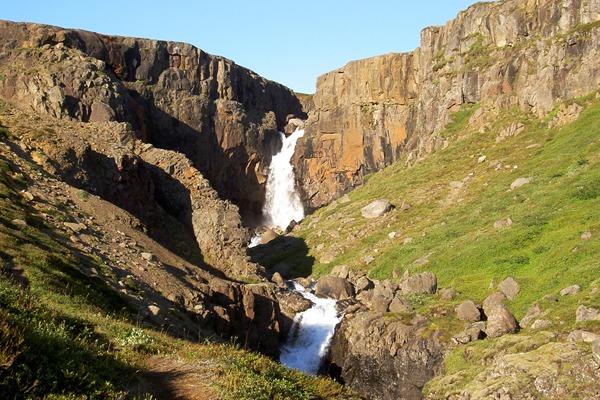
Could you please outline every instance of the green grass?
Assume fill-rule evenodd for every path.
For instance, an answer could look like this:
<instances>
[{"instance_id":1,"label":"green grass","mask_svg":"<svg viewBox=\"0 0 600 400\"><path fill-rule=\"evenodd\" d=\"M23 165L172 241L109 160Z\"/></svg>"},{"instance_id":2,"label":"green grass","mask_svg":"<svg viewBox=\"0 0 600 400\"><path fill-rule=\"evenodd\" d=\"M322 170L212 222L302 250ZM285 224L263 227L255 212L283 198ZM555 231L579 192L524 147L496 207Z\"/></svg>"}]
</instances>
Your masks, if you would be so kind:
<instances>
[{"instance_id":1,"label":"green grass","mask_svg":"<svg viewBox=\"0 0 600 400\"><path fill-rule=\"evenodd\" d=\"M578 284L585 290L600 285L600 179L600 102L589 96L583 102L587 108L573 124L549 130L546 121L537 119L517 109L506 110L484 133L466 131L466 122L476 107L458 113L444 135L463 138L408 169L400 162L372 176L364 186L350 193L351 202L333 210L320 210L306 219L296 234L307 244L309 255L317 259L330 248L338 249L339 255L331 264L316 263L311 271L315 276L327 273L335 265L346 264L357 270L365 270L372 278L385 279L408 270L414 272L428 270L437 274L439 287L451 287L462 293L461 297L480 302L495 289L489 287L491 282L497 284L507 276L512 276L521 284L522 292L509 306L518 318L522 318L531 303L572 284ZM387 198L397 206L404 200L412 206L408 211L393 211L378 221L370 222L360 217L360 208L378 198ZM522 122L526 127L521 134L496 143L496 134L514 121ZM532 183L510 191L511 182L520 177L533 177ZM568 305L564 329L573 327L574 315L569 314L577 304ZM514 220L512 227L493 229L494 220ZM448 183L469 178L461 189L453 190ZM429 263L421 266L412 264L416 259L428 255ZM376 260L367 266L362 260L365 254L372 254ZM340 232L340 239L330 238L324 233L333 230ZM589 240L582 240L581 235L589 230L593 234ZM487 155L487 162L478 163L478 156ZM494 162L501 162L506 166L496 170ZM398 237L390 240L387 235L393 230ZM406 237L415 238L408 244L401 244ZM285 261L285 255L280 254L279 259Z\"/></svg>"}]
</instances>

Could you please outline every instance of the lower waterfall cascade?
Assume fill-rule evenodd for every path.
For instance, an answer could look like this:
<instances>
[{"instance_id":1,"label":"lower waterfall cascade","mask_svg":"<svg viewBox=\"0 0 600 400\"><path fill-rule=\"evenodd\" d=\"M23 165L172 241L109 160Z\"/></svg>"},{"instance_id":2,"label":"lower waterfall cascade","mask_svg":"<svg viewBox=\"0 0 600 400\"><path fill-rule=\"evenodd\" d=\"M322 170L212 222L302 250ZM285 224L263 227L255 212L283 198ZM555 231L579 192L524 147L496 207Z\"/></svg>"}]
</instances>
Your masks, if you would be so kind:
<instances>
[{"instance_id":1,"label":"lower waterfall cascade","mask_svg":"<svg viewBox=\"0 0 600 400\"><path fill-rule=\"evenodd\" d=\"M281 346L280 362L289 367L314 375L318 374L324 357L326 356L337 325L343 319L343 314L336 309L336 300L327 298L320 298L305 290L303 286L292 281L295 290L299 292L307 299L314 303L312 307L296 315L286 343Z\"/></svg>"}]
</instances>

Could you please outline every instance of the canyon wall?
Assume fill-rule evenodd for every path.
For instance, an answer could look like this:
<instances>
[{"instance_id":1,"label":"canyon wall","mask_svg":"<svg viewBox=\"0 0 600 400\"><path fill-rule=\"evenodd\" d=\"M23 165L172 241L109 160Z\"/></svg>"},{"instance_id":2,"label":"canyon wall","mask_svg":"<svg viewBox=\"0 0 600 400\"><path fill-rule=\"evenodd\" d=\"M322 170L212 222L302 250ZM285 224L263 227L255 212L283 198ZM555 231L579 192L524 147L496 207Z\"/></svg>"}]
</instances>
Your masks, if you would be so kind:
<instances>
[{"instance_id":1,"label":"canyon wall","mask_svg":"<svg viewBox=\"0 0 600 400\"><path fill-rule=\"evenodd\" d=\"M366 175L377 171L398 160L404 155L412 162L443 146L446 139L439 135L455 113L479 103L480 108L472 117L470 123L483 125L487 117L495 115L502 110L517 106L538 116L547 115L560 100L584 96L600 87L600 0L507 0L506 1L475 4L441 27L428 27L421 32L421 46L411 53L391 54L351 62L341 68L319 77L304 135L299 143L294 159L304 199L310 207L322 206L363 182Z\"/></svg>"},{"instance_id":2,"label":"canyon wall","mask_svg":"<svg viewBox=\"0 0 600 400\"><path fill-rule=\"evenodd\" d=\"M265 172L278 139L278 131L283 129L289 115L304 117L299 101L289 89L279 84L265 79L225 58L211 55L189 44L154 40L110 36L43 25L0 21L0 47L3 51L4 63L14 63L11 73L0 79L0 91L3 97L27 110L62 118L71 118L85 122L108 121L113 120L130 123L141 139L163 149L174 150L185 154L210 181L221 197L238 205L243 215L249 218L259 215L264 197ZM81 59L74 61L62 48L77 50Z\"/></svg>"}]
</instances>

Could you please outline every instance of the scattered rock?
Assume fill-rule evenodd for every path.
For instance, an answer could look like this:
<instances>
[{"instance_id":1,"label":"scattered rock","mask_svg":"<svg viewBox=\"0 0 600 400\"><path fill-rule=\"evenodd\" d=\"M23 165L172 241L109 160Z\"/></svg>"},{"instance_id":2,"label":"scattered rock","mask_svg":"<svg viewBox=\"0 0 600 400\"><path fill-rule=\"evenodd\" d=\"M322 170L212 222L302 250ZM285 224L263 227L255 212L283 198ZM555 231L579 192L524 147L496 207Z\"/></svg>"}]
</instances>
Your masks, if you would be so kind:
<instances>
[{"instance_id":1,"label":"scattered rock","mask_svg":"<svg viewBox=\"0 0 600 400\"><path fill-rule=\"evenodd\" d=\"M331 263L337 256L338 255L337 252L336 252L332 250L328 250L323 254L319 260L320 263L327 264Z\"/></svg>"},{"instance_id":2,"label":"scattered rock","mask_svg":"<svg viewBox=\"0 0 600 400\"><path fill-rule=\"evenodd\" d=\"M269 228L264 231L261 236L260 240L260 244L266 244L274 240L280 236L275 230Z\"/></svg>"},{"instance_id":3,"label":"scattered rock","mask_svg":"<svg viewBox=\"0 0 600 400\"><path fill-rule=\"evenodd\" d=\"M147 261L154 261L156 259L154 255L150 253L146 252L142 252L141 255L142 258Z\"/></svg>"},{"instance_id":4,"label":"scattered rock","mask_svg":"<svg viewBox=\"0 0 600 400\"><path fill-rule=\"evenodd\" d=\"M28 225L26 221L21 219L14 219L10 222L14 225L23 226L23 227Z\"/></svg>"},{"instance_id":5,"label":"scattered rock","mask_svg":"<svg viewBox=\"0 0 600 400\"><path fill-rule=\"evenodd\" d=\"M365 276L361 276L363 277L358 278L354 286L355 286L355 290L357 294L362 292L366 290L369 290L374 288L374 284L373 283L370 279Z\"/></svg>"},{"instance_id":6,"label":"scattered rock","mask_svg":"<svg viewBox=\"0 0 600 400\"><path fill-rule=\"evenodd\" d=\"M460 181L451 181L449 184L450 187L454 189L458 189L463 187L464 186L464 182Z\"/></svg>"},{"instance_id":7,"label":"scattered rock","mask_svg":"<svg viewBox=\"0 0 600 400\"><path fill-rule=\"evenodd\" d=\"M496 138L496 142L500 142L504 140L509 137L516 136L517 136L521 133L522 133L525 128L524 124L519 122L512 122L511 125L499 132L498 136Z\"/></svg>"},{"instance_id":8,"label":"scattered rock","mask_svg":"<svg viewBox=\"0 0 600 400\"><path fill-rule=\"evenodd\" d=\"M388 238L391 239L395 238L397 233L394 231L393 231L388 234Z\"/></svg>"},{"instance_id":9,"label":"scattered rock","mask_svg":"<svg viewBox=\"0 0 600 400\"><path fill-rule=\"evenodd\" d=\"M485 333L487 336L492 338L497 337L510 333L516 333L519 327L515 318L504 305L498 305L487 314L488 319Z\"/></svg>"},{"instance_id":10,"label":"scattered rock","mask_svg":"<svg viewBox=\"0 0 600 400\"><path fill-rule=\"evenodd\" d=\"M596 334L592 332L581 330L574 330L568 335L567 340L570 341L581 342L592 343L600 339L600 335Z\"/></svg>"},{"instance_id":11,"label":"scattered rock","mask_svg":"<svg viewBox=\"0 0 600 400\"><path fill-rule=\"evenodd\" d=\"M406 273L400 282L399 287L403 294L434 294L437 289L437 279L436 275L431 272L426 272L410 276Z\"/></svg>"},{"instance_id":12,"label":"scattered rock","mask_svg":"<svg viewBox=\"0 0 600 400\"><path fill-rule=\"evenodd\" d=\"M24 191L21 191L22 196L29 201L33 201L35 198L35 197L31 192L23 190Z\"/></svg>"},{"instance_id":13,"label":"scattered rock","mask_svg":"<svg viewBox=\"0 0 600 400\"><path fill-rule=\"evenodd\" d=\"M482 163L486 161L487 160L487 156L483 155L478 158L478 163Z\"/></svg>"},{"instance_id":14,"label":"scattered rock","mask_svg":"<svg viewBox=\"0 0 600 400\"><path fill-rule=\"evenodd\" d=\"M491 310L497 306L502 304L506 298L505 294L504 293L500 291L496 291L490 295L484 300L482 305L483 309L486 313Z\"/></svg>"},{"instance_id":15,"label":"scattered rock","mask_svg":"<svg viewBox=\"0 0 600 400\"><path fill-rule=\"evenodd\" d=\"M592 233L591 231L587 231L583 233L582 234L580 238L582 239L580 240L587 240L591 239L592 235Z\"/></svg>"},{"instance_id":16,"label":"scattered rock","mask_svg":"<svg viewBox=\"0 0 600 400\"><path fill-rule=\"evenodd\" d=\"M599 365L600 363L600 339L596 339L592 344L592 353L594 358Z\"/></svg>"},{"instance_id":17,"label":"scattered rock","mask_svg":"<svg viewBox=\"0 0 600 400\"><path fill-rule=\"evenodd\" d=\"M86 228L85 224L79 223L64 222L63 225L68 228L72 231L76 233L78 233L82 230L85 230Z\"/></svg>"},{"instance_id":18,"label":"scattered rock","mask_svg":"<svg viewBox=\"0 0 600 400\"><path fill-rule=\"evenodd\" d=\"M367 255L362 258L362 260L363 262L368 265L368 264L372 263L375 259L376 258L372 255Z\"/></svg>"},{"instance_id":19,"label":"scattered rock","mask_svg":"<svg viewBox=\"0 0 600 400\"><path fill-rule=\"evenodd\" d=\"M451 288L445 288L440 290L439 290L438 294L441 299L446 300L450 300L454 299L455 296L459 294L459 292Z\"/></svg>"},{"instance_id":20,"label":"scattered rock","mask_svg":"<svg viewBox=\"0 0 600 400\"><path fill-rule=\"evenodd\" d=\"M596 308L589 307L583 306L585 305L580 305L577 310L576 313L576 322L589 321L593 321L600 320L600 314Z\"/></svg>"},{"instance_id":21,"label":"scattered rock","mask_svg":"<svg viewBox=\"0 0 600 400\"><path fill-rule=\"evenodd\" d=\"M421 257L420 257L414 261L413 260L413 265L423 265L429 263L428 256L423 256Z\"/></svg>"},{"instance_id":22,"label":"scattered rock","mask_svg":"<svg viewBox=\"0 0 600 400\"><path fill-rule=\"evenodd\" d=\"M403 240L403 244L407 244L411 243L414 239L413 237L407 237Z\"/></svg>"},{"instance_id":23,"label":"scattered rock","mask_svg":"<svg viewBox=\"0 0 600 400\"><path fill-rule=\"evenodd\" d=\"M532 330L536 330L545 329L552 325L552 322L548 320L542 319L538 319L532 323L530 329Z\"/></svg>"},{"instance_id":24,"label":"scattered rock","mask_svg":"<svg viewBox=\"0 0 600 400\"><path fill-rule=\"evenodd\" d=\"M346 194L339 198L338 200L340 204L345 204L350 202L351 200L348 194Z\"/></svg>"},{"instance_id":25,"label":"scattered rock","mask_svg":"<svg viewBox=\"0 0 600 400\"><path fill-rule=\"evenodd\" d=\"M481 321L469 325L464 331L455 336L452 340L455 344L466 344L472 341L479 340L485 338L485 322Z\"/></svg>"},{"instance_id":26,"label":"scattered rock","mask_svg":"<svg viewBox=\"0 0 600 400\"><path fill-rule=\"evenodd\" d=\"M395 296L392 300L389 306L389 310L390 312L399 313L407 311L411 311L413 308L409 301L405 299Z\"/></svg>"},{"instance_id":27,"label":"scattered rock","mask_svg":"<svg viewBox=\"0 0 600 400\"><path fill-rule=\"evenodd\" d=\"M315 287L315 295L322 297L327 297L339 300L350 298L354 297L354 289L348 280L338 277L327 275L329 276L324 276L319 279Z\"/></svg>"},{"instance_id":28,"label":"scattered rock","mask_svg":"<svg viewBox=\"0 0 600 400\"><path fill-rule=\"evenodd\" d=\"M379 199L381 200L376 200L361 209L361 215L365 218L371 219L379 217L385 214L390 211L393 207L389 201L385 199Z\"/></svg>"},{"instance_id":29,"label":"scattered rock","mask_svg":"<svg viewBox=\"0 0 600 400\"><path fill-rule=\"evenodd\" d=\"M372 296L370 300L370 305L373 310L377 312L386 312L394 297L394 291L389 287L385 285L381 284L377 284L373 290Z\"/></svg>"},{"instance_id":30,"label":"scattered rock","mask_svg":"<svg viewBox=\"0 0 600 400\"><path fill-rule=\"evenodd\" d=\"M548 128L551 128L569 123L575 120L580 114L583 110L582 106L576 103L572 103L569 105L563 103L560 106L557 114L552 120L548 122Z\"/></svg>"},{"instance_id":31,"label":"scattered rock","mask_svg":"<svg viewBox=\"0 0 600 400\"><path fill-rule=\"evenodd\" d=\"M559 292L560 296L573 295L580 293L581 289L582 288L578 285L577 284L566 287Z\"/></svg>"},{"instance_id":32,"label":"scattered rock","mask_svg":"<svg viewBox=\"0 0 600 400\"><path fill-rule=\"evenodd\" d=\"M525 328L536 318L541 315L542 311L541 308L538 303L533 303L529 308L526 314L522 319L520 322L520 326L524 328Z\"/></svg>"},{"instance_id":33,"label":"scattered rock","mask_svg":"<svg viewBox=\"0 0 600 400\"><path fill-rule=\"evenodd\" d=\"M518 178L511 183L510 188L512 190L513 190L531 182L533 179L530 177L525 178L521 177L523 178Z\"/></svg>"},{"instance_id":34,"label":"scattered rock","mask_svg":"<svg viewBox=\"0 0 600 400\"><path fill-rule=\"evenodd\" d=\"M152 315L157 316L159 315L161 310L160 307L159 307L155 305L150 305L149 304L148 309Z\"/></svg>"},{"instance_id":35,"label":"scattered rock","mask_svg":"<svg viewBox=\"0 0 600 400\"><path fill-rule=\"evenodd\" d=\"M514 299L519 292L520 292L520 288L518 284L513 277L507 277L498 285L498 289L510 300Z\"/></svg>"},{"instance_id":36,"label":"scattered rock","mask_svg":"<svg viewBox=\"0 0 600 400\"><path fill-rule=\"evenodd\" d=\"M403 200L399 208L402 211L408 211L410 209L410 205L404 201Z\"/></svg>"},{"instance_id":37,"label":"scattered rock","mask_svg":"<svg viewBox=\"0 0 600 400\"><path fill-rule=\"evenodd\" d=\"M478 307L474 303L474 302L469 300L464 302L457 306L455 310L457 319L465 321L475 322L480 321L481 317L481 313Z\"/></svg>"},{"instance_id":38,"label":"scattered rock","mask_svg":"<svg viewBox=\"0 0 600 400\"><path fill-rule=\"evenodd\" d=\"M271 278L271 282L275 283L278 287L283 288L287 288L287 284L284 279L279 272L275 272Z\"/></svg>"},{"instance_id":39,"label":"scattered rock","mask_svg":"<svg viewBox=\"0 0 600 400\"><path fill-rule=\"evenodd\" d=\"M513 226L513 221L510 216L505 220L498 220L494 222L493 226L495 229L499 229L511 226L512 224Z\"/></svg>"}]
</instances>

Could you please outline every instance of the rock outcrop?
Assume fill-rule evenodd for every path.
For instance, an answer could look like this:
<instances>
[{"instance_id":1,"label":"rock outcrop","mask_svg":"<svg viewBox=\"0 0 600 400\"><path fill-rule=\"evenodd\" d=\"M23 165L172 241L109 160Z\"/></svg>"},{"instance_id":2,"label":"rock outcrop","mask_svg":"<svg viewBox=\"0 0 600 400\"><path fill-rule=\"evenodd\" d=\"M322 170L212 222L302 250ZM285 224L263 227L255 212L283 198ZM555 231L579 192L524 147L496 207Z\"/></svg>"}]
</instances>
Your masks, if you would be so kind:
<instances>
[{"instance_id":1,"label":"rock outcrop","mask_svg":"<svg viewBox=\"0 0 600 400\"><path fill-rule=\"evenodd\" d=\"M4 72L0 79L0 95L23 109L60 118L70 118L85 122L112 121L129 122L139 138L160 148L178 151L186 155L209 180L221 197L237 204L248 218L259 215L264 196L265 171L278 144L278 130L283 130L289 115L303 116L300 102L290 90L279 84L267 80L225 58L211 55L189 44L143 39L110 36L43 25L0 21L0 48Z\"/></svg>"},{"instance_id":2,"label":"rock outcrop","mask_svg":"<svg viewBox=\"0 0 600 400\"><path fill-rule=\"evenodd\" d=\"M600 56L600 6L597 1L567 0L506 0L497 2L480 2L470 7L444 26L426 28L421 33L421 45L413 53L391 54L351 62L341 68L319 77L304 135L298 144L294 161L300 176L304 198L313 208L328 203L362 182L365 175L381 169L400 159L405 154L410 163L446 144L440 133L458 111L470 109L476 104L481 106L471 115L470 124L483 125L487 117L514 106L540 116L547 115L561 100L586 95L600 86L600 66L596 61Z\"/></svg>"}]
</instances>

